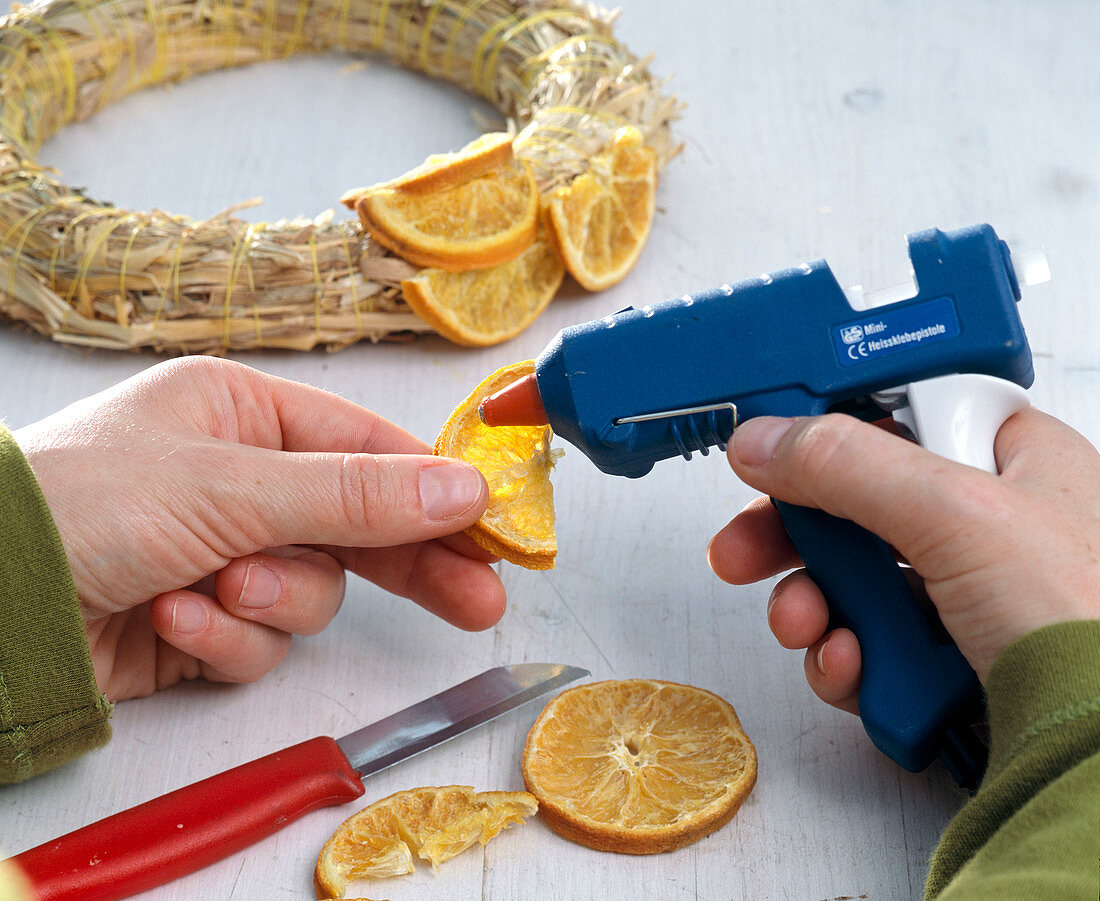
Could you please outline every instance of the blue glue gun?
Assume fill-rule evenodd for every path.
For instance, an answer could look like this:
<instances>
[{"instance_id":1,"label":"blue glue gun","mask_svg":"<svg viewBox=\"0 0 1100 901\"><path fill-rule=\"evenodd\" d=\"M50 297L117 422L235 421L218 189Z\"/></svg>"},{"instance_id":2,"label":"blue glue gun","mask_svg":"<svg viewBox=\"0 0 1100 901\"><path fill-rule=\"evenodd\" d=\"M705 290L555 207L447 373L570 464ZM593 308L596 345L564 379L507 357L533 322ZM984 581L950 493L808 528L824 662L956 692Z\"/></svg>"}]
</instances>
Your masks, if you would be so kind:
<instances>
[{"instance_id":1,"label":"blue glue gun","mask_svg":"<svg viewBox=\"0 0 1100 901\"><path fill-rule=\"evenodd\" d=\"M1002 422L1029 403L1024 390L1033 380L1032 357L1017 309L1021 282L1032 284L1043 259L1028 260L1029 276L1019 278L1008 247L987 224L952 231L926 230L907 237L915 285L871 293L841 287L824 260L565 328L536 359L535 373L484 401L480 414L488 425L549 423L553 431L582 450L604 473L641 477L660 459L725 447L737 423L759 415L804 416L840 411L870 421L892 414L903 430L933 452L995 473L992 442ZM818 510L774 502L806 569L825 594L836 624L851 628L861 643L863 665L858 713L876 747L910 771L921 771L940 755L961 785L976 787L985 766L985 749L969 729L982 713L982 692L972 668L913 593L887 544L862 528Z\"/></svg>"}]
</instances>

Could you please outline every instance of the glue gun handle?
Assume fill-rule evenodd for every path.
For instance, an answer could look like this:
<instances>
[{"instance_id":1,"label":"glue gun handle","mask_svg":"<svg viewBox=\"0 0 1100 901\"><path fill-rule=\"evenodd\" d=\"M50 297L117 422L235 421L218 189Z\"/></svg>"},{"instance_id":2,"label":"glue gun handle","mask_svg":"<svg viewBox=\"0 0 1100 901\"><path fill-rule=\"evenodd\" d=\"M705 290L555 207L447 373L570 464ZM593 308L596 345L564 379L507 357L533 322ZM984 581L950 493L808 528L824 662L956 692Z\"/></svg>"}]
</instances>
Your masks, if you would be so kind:
<instances>
[{"instance_id":1,"label":"glue gun handle","mask_svg":"<svg viewBox=\"0 0 1100 901\"><path fill-rule=\"evenodd\" d=\"M914 772L922 770L943 750L945 734L980 710L981 690L975 673L931 613L927 614L884 541L856 524L817 510L773 500L785 527L808 572L827 599L834 624L850 628L859 640L863 662L858 711L867 733L877 747L903 767Z\"/></svg>"}]
</instances>

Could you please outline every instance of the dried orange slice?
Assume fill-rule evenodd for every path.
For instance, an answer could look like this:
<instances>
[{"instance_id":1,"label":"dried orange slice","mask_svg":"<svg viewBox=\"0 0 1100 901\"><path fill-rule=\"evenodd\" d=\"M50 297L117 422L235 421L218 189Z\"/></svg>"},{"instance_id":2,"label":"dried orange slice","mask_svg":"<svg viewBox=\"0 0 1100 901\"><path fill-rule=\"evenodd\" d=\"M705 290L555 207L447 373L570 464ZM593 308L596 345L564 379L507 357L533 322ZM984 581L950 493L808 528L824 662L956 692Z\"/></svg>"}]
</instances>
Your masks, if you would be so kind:
<instances>
[{"instance_id":1,"label":"dried orange slice","mask_svg":"<svg viewBox=\"0 0 1100 901\"><path fill-rule=\"evenodd\" d=\"M670 682L634 679L593 683L565 691L547 705L529 732L521 764L526 786L539 800L540 814L553 829L572 841L600 850L634 854L650 854L676 849L699 839L728 822L755 785L757 767L756 750L743 731L733 706L707 690Z\"/></svg>"},{"instance_id":2,"label":"dried orange slice","mask_svg":"<svg viewBox=\"0 0 1100 901\"><path fill-rule=\"evenodd\" d=\"M476 466L486 478L491 493L488 508L479 521L466 531L480 546L513 563L535 570L553 569L557 550L552 486L549 477L553 463L550 449L551 431L548 426L485 426L477 413L482 399L534 371L533 360L501 368L484 380L451 414L435 442L434 453L464 460Z\"/></svg>"},{"instance_id":3,"label":"dried orange slice","mask_svg":"<svg viewBox=\"0 0 1100 901\"><path fill-rule=\"evenodd\" d=\"M621 280L634 265L647 239L655 210L656 184L656 153L646 145L639 129L630 126L618 129L609 148L590 159L588 169L570 183L551 192L546 201L556 239L568 270L583 287L593 291L605 289Z\"/></svg>"},{"instance_id":4,"label":"dried orange slice","mask_svg":"<svg viewBox=\"0 0 1100 901\"><path fill-rule=\"evenodd\" d=\"M453 187L507 165L513 158L512 136L501 131L484 134L455 153L432 154L419 166L391 181L368 188L359 188L346 192L340 200L353 210L358 199L375 188L399 188L406 191L427 192Z\"/></svg>"},{"instance_id":5,"label":"dried orange slice","mask_svg":"<svg viewBox=\"0 0 1100 901\"><path fill-rule=\"evenodd\" d=\"M489 269L458 273L437 269L425 269L416 276L401 283L403 297L412 309L441 335L455 343L468 346L486 346L496 344L515 337L537 318L554 297L563 279L565 269L559 253L544 225L540 225L538 239L517 258Z\"/></svg>"},{"instance_id":6,"label":"dried orange slice","mask_svg":"<svg viewBox=\"0 0 1100 901\"><path fill-rule=\"evenodd\" d=\"M512 138L508 133L495 132L484 134L455 153L430 155L424 163L390 183L390 187L396 187L406 191L428 192L453 187L507 165L513 160Z\"/></svg>"},{"instance_id":7,"label":"dried orange slice","mask_svg":"<svg viewBox=\"0 0 1100 901\"><path fill-rule=\"evenodd\" d=\"M405 182L368 188L353 201L365 230L379 243L415 265L458 271L488 268L515 258L535 241L540 198L530 163L512 156L509 143L506 162L473 177L467 176L481 167L461 158L450 163L428 164L424 173Z\"/></svg>"},{"instance_id":8,"label":"dried orange slice","mask_svg":"<svg viewBox=\"0 0 1100 901\"><path fill-rule=\"evenodd\" d=\"M326 842L319 855L315 873L315 884L318 898L343 898L348 881L405 875L414 871L413 854L431 863L433 868L477 843L484 844L509 825L522 822L537 810L537 800L526 792L476 792L471 786L424 787L396 793L365 808L345 821Z\"/></svg>"}]
</instances>

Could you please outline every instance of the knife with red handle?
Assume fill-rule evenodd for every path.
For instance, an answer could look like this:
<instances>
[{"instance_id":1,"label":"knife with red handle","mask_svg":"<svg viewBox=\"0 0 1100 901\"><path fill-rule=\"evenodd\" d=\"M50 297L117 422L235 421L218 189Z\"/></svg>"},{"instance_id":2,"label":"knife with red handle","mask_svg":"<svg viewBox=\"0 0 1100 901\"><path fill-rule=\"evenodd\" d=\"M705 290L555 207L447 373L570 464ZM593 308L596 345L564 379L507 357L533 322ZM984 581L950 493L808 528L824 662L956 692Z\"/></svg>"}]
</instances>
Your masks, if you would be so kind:
<instances>
[{"instance_id":1,"label":"knife with red handle","mask_svg":"<svg viewBox=\"0 0 1100 901\"><path fill-rule=\"evenodd\" d=\"M179 878L245 848L313 810L354 800L364 794L363 778L484 723L588 673L576 667L548 664L522 664L495 668L338 740L320 736L215 775L104 819L22 853L13 858L28 877L40 901L108 901L123 898Z\"/></svg>"}]
</instances>

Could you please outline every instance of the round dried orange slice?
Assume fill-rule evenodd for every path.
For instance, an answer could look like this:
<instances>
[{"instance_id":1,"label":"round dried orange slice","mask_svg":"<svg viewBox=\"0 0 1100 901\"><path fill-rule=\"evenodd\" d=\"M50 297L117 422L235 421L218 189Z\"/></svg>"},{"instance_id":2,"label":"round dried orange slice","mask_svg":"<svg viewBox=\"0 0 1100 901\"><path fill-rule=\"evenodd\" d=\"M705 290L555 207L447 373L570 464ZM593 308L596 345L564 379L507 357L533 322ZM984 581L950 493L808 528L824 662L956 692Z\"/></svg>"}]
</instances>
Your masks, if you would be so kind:
<instances>
[{"instance_id":1,"label":"round dried orange slice","mask_svg":"<svg viewBox=\"0 0 1100 901\"><path fill-rule=\"evenodd\" d=\"M609 148L591 158L588 169L568 184L554 190L546 200L555 236L568 270L584 288L594 291L602 290L620 281L632 268L647 240L655 210L656 186L656 153L645 144L641 131L629 126L618 130Z\"/></svg>"},{"instance_id":2,"label":"round dried orange slice","mask_svg":"<svg viewBox=\"0 0 1100 901\"><path fill-rule=\"evenodd\" d=\"M422 787L397 793L368 806L345 821L326 842L319 855L315 872L317 898L343 898L349 880L386 878L414 872L414 854L435 867L477 843L484 844L509 825L522 822L537 810L537 800L527 792L477 792L469 786Z\"/></svg>"},{"instance_id":3,"label":"round dried orange slice","mask_svg":"<svg viewBox=\"0 0 1100 901\"><path fill-rule=\"evenodd\" d=\"M633 679L592 683L565 691L547 705L529 732L521 763L525 785L539 799L539 812L549 826L568 839L599 850L643 855L672 850L696 841L728 822L754 787L757 770L756 750L743 730L733 707L720 697L703 689L664 681Z\"/></svg>"},{"instance_id":4,"label":"round dried orange slice","mask_svg":"<svg viewBox=\"0 0 1100 901\"><path fill-rule=\"evenodd\" d=\"M354 206L364 227L373 239L413 264L455 271L488 268L515 258L535 241L540 197L530 163L512 156L509 145L507 162L469 178L470 167L461 161L429 166L423 177L412 176L412 187L390 184L367 189L355 199Z\"/></svg>"},{"instance_id":5,"label":"round dried orange slice","mask_svg":"<svg viewBox=\"0 0 1100 901\"><path fill-rule=\"evenodd\" d=\"M533 360L501 368L484 380L451 414L435 442L434 454L466 460L476 466L486 478L490 491L488 508L479 521L466 531L480 546L513 563L535 570L553 569L557 550L552 487L549 476L553 463L550 445L552 434L549 426L485 426L480 419L477 409L483 399L535 370Z\"/></svg>"},{"instance_id":6,"label":"round dried orange slice","mask_svg":"<svg viewBox=\"0 0 1100 901\"><path fill-rule=\"evenodd\" d=\"M403 297L410 307L441 335L455 343L468 346L489 346L513 338L537 318L554 297L563 279L565 269L559 253L545 226L540 224L537 240L515 259L488 269L457 273L438 269L426 269L401 283Z\"/></svg>"}]
</instances>

